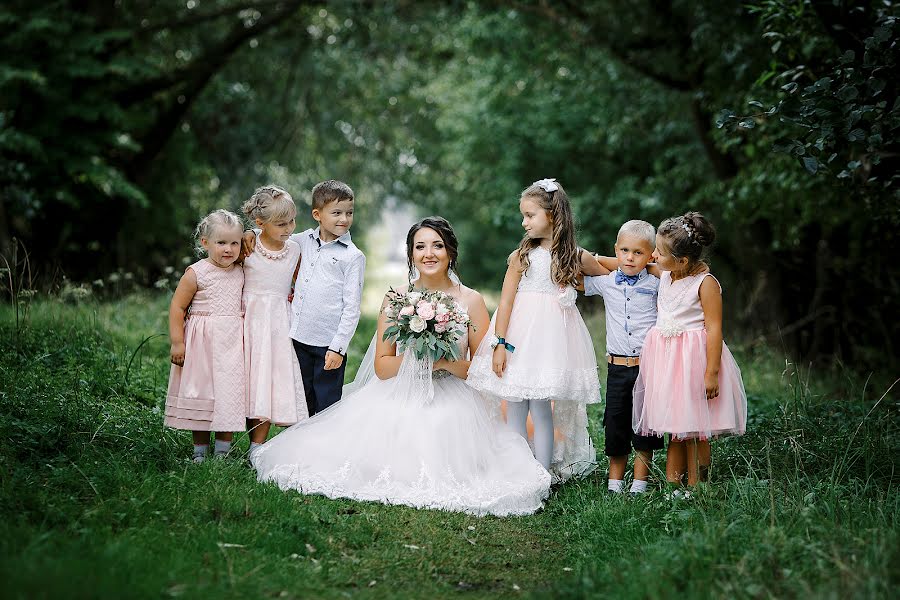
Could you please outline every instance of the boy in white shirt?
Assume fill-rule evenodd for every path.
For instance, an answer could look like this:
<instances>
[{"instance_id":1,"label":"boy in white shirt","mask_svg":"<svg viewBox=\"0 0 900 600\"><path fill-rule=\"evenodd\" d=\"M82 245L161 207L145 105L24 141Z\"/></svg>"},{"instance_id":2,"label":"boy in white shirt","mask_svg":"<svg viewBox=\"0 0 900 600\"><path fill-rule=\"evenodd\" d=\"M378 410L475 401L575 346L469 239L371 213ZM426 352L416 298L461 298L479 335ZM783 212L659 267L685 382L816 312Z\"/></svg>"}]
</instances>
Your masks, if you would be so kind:
<instances>
[{"instance_id":1,"label":"boy in white shirt","mask_svg":"<svg viewBox=\"0 0 900 600\"><path fill-rule=\"evenodd\" d=\"M316 184L312 192L312 216L320 225L290 237L301 246L301 261L292 302L292 321L290 333L300 364L310 417L340 400L344 379L345 359L348 346L360 319L360 306L365 266L365 257L352 241L349 231L353 221L354 197L352 189L345 183L333 179Z\"/></svg>"}]
</instances>

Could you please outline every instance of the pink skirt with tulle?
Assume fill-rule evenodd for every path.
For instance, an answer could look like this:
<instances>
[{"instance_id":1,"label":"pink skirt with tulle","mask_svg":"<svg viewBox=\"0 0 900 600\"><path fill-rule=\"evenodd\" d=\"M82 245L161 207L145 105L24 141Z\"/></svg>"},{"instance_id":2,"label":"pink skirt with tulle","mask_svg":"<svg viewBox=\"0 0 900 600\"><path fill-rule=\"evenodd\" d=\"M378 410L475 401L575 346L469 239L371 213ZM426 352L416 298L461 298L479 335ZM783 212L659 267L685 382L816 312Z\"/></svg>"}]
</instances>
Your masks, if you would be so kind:
<instances>
[{"instance_id":1,"label":"pink skirt with tulle","mask_svg":"<svg viewBox=\"0 0 900 600\"><path fill-rule=\"evenodd\" d=\"M719 380L719 396L711 400L706 399L705 382L707 334L705 329L688 330L676 336L666 337L654 326L646 336L641 355L640 375L634 387L633 424L634 431L643 435L659 435L667 433L679 439L690 438L708 439L722 434L742 434L746 431L747 399L739 368L727 346L723 343Z\"/></svg>"}]
</instances>

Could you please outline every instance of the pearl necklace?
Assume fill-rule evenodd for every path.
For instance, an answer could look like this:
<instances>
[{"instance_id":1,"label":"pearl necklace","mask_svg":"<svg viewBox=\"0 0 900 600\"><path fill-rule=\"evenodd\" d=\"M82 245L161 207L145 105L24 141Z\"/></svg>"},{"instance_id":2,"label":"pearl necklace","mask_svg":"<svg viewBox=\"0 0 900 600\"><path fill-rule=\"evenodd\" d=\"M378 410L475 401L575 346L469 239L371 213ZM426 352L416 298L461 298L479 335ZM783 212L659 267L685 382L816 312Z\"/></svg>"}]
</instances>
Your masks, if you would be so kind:
<instances>
[{"instance_id":1,"label":"pearl necklace","mask_svg":"<svg viewBox=\"0 0 900 600\"><path fill-rule=\"evenodd\" d=\"M268 259L277 260L285 258L289 252L289 248L287 243L285 243L281 251L272 251L265 248L259 238L257 238L257 242L255 246L255 250Z\"/></svg>"}]
</instances>

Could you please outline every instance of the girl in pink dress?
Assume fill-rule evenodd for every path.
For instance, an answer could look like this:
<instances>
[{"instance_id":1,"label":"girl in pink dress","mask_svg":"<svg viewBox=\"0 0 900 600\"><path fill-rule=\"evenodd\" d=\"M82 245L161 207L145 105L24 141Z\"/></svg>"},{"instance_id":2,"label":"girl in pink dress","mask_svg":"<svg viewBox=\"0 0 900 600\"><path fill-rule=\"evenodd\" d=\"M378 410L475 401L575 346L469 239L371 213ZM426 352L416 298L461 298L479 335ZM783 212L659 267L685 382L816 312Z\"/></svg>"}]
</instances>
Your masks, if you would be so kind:
<instances>
[{"instance_id":1,"label":"girl in pink dress","mask_svg":"<svg viewBox=\"0 0 900 600\"><path fill-rule=\"evenodd\" d=\"M494 398L506 400L507 422L528 440L527 420L530 412L533 425L533 447L535 456L557 483L572 476L587 474L596 467L596 455L587 430L586 404L600 402L600 387L592 338L575 304L577 293L573 287L579 274L600 275L608 273L589 253L576 246L570 202L562 186L553 179L543 179L523 190L519 203L525 235L518 248L509 257L499 306L471 363L466 383Z\"/></svg>"},{"instance_id":2,"label":"girl in pink dress","mask_svg":"<svg viewBox=\"0 0 900 600\"><path fill-rule=\"evenodd\" d=\"M244 362L246 413L251 444L251 455L266 440L271 425L288 426L308 417L308 412L299 364L290 339L291 311L289 296L300 258L301 246L289 239L295 228L296 207L290 194L276 186L270 185L259 188L243 206L243 211L259 228L252 250L244 260L243 306L244 310Z\"/></svg>"},{"instance_id":3,"label":"girl in pink dress","mask_svg":"<svg viewBox=\"0 0 900 600\"><path fill-rule=\"evenodd\" d=\"M682 216L665 220L658 229L654 258L661 271L658 299L658 323L647 333L640 359L641 371L634 389L633 420L634 431L643 435L671 434L667 458L667 481L678 484L687 468L688 485L694 485L700 480L700 465L708 463L710 437L724 434L744 434L746 427L747 403L740 371L722 336L722 288L702 259L705 249L713 243L716 231L700 213L689 212Z\"/></svg>"},{"instance_id":4,"label":"girl in pink dress","mask_svg":"<svg viewBox=\"0 0 900 600\"><path fill-rule=\"evenodd\" d=\"M173 428L192 431L194 448L193 461L199 463L205 459L209 446L209 431L216 431L215 456L224 456L229 453L233 432L245 429L244 409L243 328L241 297L244 278L242 267L237 262L240 255L242 228L239 218L231 212L220 209L201 220L195 234L208 257L187 267L174 293L169 312L169 330L171 342L171 367L165 411L165 424Z\"/></svg>"}]
</instances>

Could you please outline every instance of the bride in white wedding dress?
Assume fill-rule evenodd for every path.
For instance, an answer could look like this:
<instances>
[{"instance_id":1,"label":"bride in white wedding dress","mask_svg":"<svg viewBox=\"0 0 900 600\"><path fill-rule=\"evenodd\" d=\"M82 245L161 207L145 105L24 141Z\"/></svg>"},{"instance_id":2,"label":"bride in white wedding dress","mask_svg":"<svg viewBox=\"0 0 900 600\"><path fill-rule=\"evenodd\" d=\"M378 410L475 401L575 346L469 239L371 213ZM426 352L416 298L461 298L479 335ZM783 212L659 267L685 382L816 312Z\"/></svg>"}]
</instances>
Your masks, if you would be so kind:
<instances>
[{"instance_id":1,"label":"bride in white wedding dress","mask_svg":"<svg viewBox=\"0 0 900 600\"><path fill-rule=\"evenodd\" d=\"M535 513L549 493L550 474L536 461L525 440L509 428L490 410L488 401L465 383L471 357L488 329L489 316L481 294L461 284L451 272L457 258L457 240L447 220L431 216L414 225L406 238L410 270L419 272L416 288L445 291L465 307L471 319L470 329L461 341L461 359L435 361L429 393L423 395L421 383L406 374L403 354L398 355L396 345L381 339L386 326L384 314L379 315L377 332L355 381L345 388L342 400L310 419L294 425L259 448L251 459L261 481L273 481L283 489L295 489L303 493L461 512L477 515L521 515Z\"/></svg>"}]
</instances>

